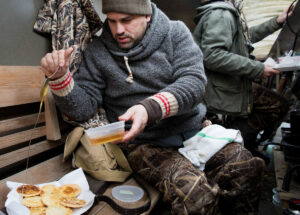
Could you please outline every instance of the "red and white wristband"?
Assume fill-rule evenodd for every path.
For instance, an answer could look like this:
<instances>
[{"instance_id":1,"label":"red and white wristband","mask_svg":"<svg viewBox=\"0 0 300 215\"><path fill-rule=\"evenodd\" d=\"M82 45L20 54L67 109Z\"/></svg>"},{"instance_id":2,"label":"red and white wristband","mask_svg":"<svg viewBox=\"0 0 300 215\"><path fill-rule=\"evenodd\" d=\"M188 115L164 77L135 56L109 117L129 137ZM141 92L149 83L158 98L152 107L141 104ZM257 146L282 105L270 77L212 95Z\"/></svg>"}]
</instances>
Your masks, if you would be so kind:
<instances>
[{"instance_id":1,"label":"red and white wristband","mask_svg":"<svg viewBox=\"0 0 300 215\"><path fill-rule=\"evenodd\" d=\"M49 85L53 93L58 96L65 96L71 92L74 86L74 81L70 72L68 71L64 76L56 80L52 81L49 82Z\"/></svg>"},{"instance_id":2,"label":"red and white wristband","mask_svg":"<svg viewBox=\"0 0 300 215\"><path fill-rule=\"evenodd\" d=\"M162 92L149 97L149 99L155 100L159 105L161 109L162 113L162 114L161 118L163 119L174 115L177 114L178 110L178 102L174 95L168 92Z\"/></svg>"}]
</instances>

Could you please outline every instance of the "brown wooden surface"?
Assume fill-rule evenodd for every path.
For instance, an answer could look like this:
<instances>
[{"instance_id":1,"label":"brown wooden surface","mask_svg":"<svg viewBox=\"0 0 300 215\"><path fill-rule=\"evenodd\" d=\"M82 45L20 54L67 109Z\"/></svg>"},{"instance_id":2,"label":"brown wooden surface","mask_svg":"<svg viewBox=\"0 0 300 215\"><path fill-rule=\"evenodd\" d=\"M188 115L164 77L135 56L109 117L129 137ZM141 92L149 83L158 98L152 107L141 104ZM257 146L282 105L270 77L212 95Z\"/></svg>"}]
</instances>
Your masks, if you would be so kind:
<instances>
[{"instance_id":1,"label":"brown wooden surface","mask_svg":"<svg viewBox=\"0 0 300 215\"><path fill-rule=\"evenodd\" d=\"M5 132L25 127L34 125L37 119L38 114L29 114L31 115L26 115L5 120L0 121L0 134ZM45 122L45 114L42 112L40 115L38 122L39 123Z\"/></svg>"},{"instance_id":2,"label":"brown wooden surface","mask_svg":"<svg viewBox=\"0 0 300 215\"><path fill-rule=\"evenodd\" d=\"M3 149L8 147L13 146L20 143L28 141L31 139L33 139L45 136L46 134L46 127L44 126L42 126L37 128L19 132L1 137L0 138L0 149Z\"/></svg>"},{"instance_id":3,"label":"brown wooden surface","mask_svg":"<svg viewBox=\"0 0 300 215\"><path fill-rule=\"evenodd\" d=\"M45 101L45 110L46 128L46 135L48 140L54 140L52 141L60 140L61 138L61 134L58 121L56 108L54 99L50 91L49 89Z\"/></svg>"},{"instance_id":4,"label":"brown wooden surface","mask_svg":"<svg viewBox=\"0 0 300 215\"><path fill-rule=\"evenodd\" d=\"M44 79L44 76L39 66L0 66L0 93L1 97L0 102L0 107L3 107L28 103L37 102L40 100L40 90L42 83Z\"/></svg>"},{"instance_id":5,"label":"brown wooden surface","mask_svg":"<svg viewBox=\"0 0 300 215\"><path fill-rule=\"evenodd\" d=\"M2 168L6 166L17 162L25 159L29 156L30 157L57 147L63 144L63 142L50 142L46 140L45 140L30 146L30 150L29 151L29 146L13 151L9 153L4 154L0 156L0 168Z\"/></svg>"},{"instance_id":6,"label":"brown wooden surface","mask_svg":"<svg viewBox=\"0 0 300 215\"><path fill-rule=\"evenodd\" d=\"M17 174L5 179L1 181L0 182L0 208L3 208L6 200L6 197L9 191L8 187L6 185L6 181L21 182L23 183L36 184L44 183L54 181L59 179L64 175L71 171L72 169L70 162L63 163L62 160L62 155L60 155L41 163L28 169L27 176L26 178L26 171L23 171Z\"/></svg>"},{"instance_id":7,"label":"brown wooden surface","mask_svg":"<svg viewBox=\"0 0 300 215\"><path fill-rule=\"evenodd\" d=\"M139 207L143 205L147 202L147 197L145 192L144 195L142 199L134 203L127 203L116 200L118 199L113 198L111 192L112 192L112 188L118 185L121 185L118 183L116 183L112 185L105 191L104 195L106 195L110 197L118 204L123 207L128 208L134 208ZM89 214L94 215L119 215L119 213L112 209L108 204L104 202L101 202L96 205L93 208L89 213ZM149 214L157 202L159 200L160 196L159 192L144 182L146 185L150 193L151 197L151 206L149 210L142 214ZM133 178L132 178L125 183L123 184L127 185L134 185L139 186Z\"/></svg>"},{"instance_id":8,"label":"brown wooden surface","mask_svg":"<svg viewBox=\"0 0 300 215\"><path fill-rule=\"evenodd\" d=\"M284 155L283 151L275 150L274 151L274 164L276 177L277 189L279 197L282 200L288 200L292 198L300 198L300 185L292 179L291 183L290 184L290 191L288 192L282 190L282 185L284 177L289 166L289 163L284 160Z\"/></svg>"}]
</instances>

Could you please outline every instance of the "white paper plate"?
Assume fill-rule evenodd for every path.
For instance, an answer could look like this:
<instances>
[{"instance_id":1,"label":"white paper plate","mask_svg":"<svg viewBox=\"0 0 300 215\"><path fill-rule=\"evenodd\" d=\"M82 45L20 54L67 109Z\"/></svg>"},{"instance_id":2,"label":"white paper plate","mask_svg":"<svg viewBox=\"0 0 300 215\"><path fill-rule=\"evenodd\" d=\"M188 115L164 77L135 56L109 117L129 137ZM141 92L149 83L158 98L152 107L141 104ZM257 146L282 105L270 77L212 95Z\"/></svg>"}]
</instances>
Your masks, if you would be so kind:
<instances>
[{"instance_id":1,"label":"white paper plate","mask_svg":"<svg viewBox=\"0 0 300 215\"><path fill-rule=\"evenodd\" d=\"M44 185L49 184L53 184L57 186L60 186L64 184L76 184L80 186L82 190L81 189L81 194L77 197L80 199L84 199L87 203L84 207L77 209L73 209L73 211L72 215L78 215L82 214L88 210L90 208L91 208L94 202L95 195L90 191L89 185L82 169L78 168L63 176L60 180L47 183L43 184L35 184L40 187ZM16 190L22 183L7 181L6 183L8 188L12 190L7 194L7 201L6 199L5 206L7 211L9 215L29 215L30 213L27 207L25 207L22 203L22 197L18 194Z\"/></svg>"}]
</instances>

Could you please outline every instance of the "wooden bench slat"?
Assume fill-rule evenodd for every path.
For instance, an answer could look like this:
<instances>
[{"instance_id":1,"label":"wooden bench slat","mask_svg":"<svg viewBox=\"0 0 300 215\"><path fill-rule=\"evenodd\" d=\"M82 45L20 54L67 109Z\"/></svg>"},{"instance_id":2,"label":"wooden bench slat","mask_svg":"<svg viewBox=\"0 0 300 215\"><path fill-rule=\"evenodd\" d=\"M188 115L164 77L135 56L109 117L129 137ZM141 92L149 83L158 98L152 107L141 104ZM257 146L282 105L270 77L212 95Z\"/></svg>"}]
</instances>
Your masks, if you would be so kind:
<instances>
[{"instance_id":1,"label":"wooden bench slat","mask_svg":"<svg viewBox=\"0 0 300 215\"><path fill-rule=\"evenodd\" d=\"M0 149L3 149L8 147L13 146L19 143L25 142L30 140L31 137L33 139L45 136L46 132L46 127L44 126L42 126L37 128L24 131L9 135L1 137L0 138Z\"/></svg>"},{"instance_id":2,"label":"wooden bench slat","mask_svg":"<svg viewBox=\"0 0 300 215\"><path fill-rule=\"evenodd\" d=\"M0 133L6 132L9 131L16 129L22 128L28 126L34 125L37 119L38 114L29 114L31 115L27 115L19 117L9 119L0 121ZM45 121L45 113L41 113L38 123L46 122Z\"/></svg>"},{"instance_id":3,"label":"wooden bench slat","mask_svg":"<svg viewBox=\"0 0 300 215\"><path fill-rule=\"evenodd\" d=\"M49 150L53 148L55 148L63 144L63 142L49 142L46 140L41 142L40 142L30 146L30 150L28 153L29 146L25 147L15 151L5 154L0 156L0 168L2 168L6 166L17 162L25 159L29 156L30 157Z\"/></svg>"},{"instance_id":4,"label":"wooden bench slat","mask_svg":"<svg viewBox=\"0 0 300 215\"><path fill-rule=\"evenodd\" d=\"M29 103L38 102L40 99L40 89L44 80L44 76L41 70L41 66L0 66L0 93L1 97L0 102L0 107L5 107L15 105L25 104Z\"/></svg>"},{"instance_id":5,"label":"wooden bench slat","mask_svg":"<svg viewBox=\"0 0 300 215\"><path fill-rule=\"evenodd\" d=\"M0 208L4 208L4 204L6 200L7 195L10 190L9 189L6 185L6 181L20 182L25 183L25 182L31 184L38 184L42 183L51 182L59 179L64 175L71 171L72 169L70 162L67 162L63 163L62 161L63 157L64 156L60 155L39 164L28 169L27 172L27 178L26 177L26 170L23 171L0 181ZM27 182L26 179L28 180Z\"/></svg>"}]
</instances>

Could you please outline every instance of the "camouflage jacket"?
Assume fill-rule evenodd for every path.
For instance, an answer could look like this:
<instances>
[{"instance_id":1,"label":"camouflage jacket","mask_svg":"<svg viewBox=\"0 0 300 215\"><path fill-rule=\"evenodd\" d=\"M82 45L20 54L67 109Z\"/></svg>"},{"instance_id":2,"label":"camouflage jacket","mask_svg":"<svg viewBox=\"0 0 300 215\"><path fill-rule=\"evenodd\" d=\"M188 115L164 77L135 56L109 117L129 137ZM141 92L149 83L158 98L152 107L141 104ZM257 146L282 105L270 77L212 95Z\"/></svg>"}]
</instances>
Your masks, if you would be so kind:
<instances>
[{"instance_id":1,"label":"camouflage jacket","mask_svg":"<svg viewBox=\"0 0 300 215\"><path fill-rule=\"evenodd\" d=\"M75 50L71 56L69 69L73 75L79 68L82 58L82 53L85 49L88 43L92 38L102 27L103 23L95 10L91 1L89 0L46 0L43 6L39 11L34 27L34 31L38 33L51 35L52 43L52 49L55 50L66 49L72 45ZM77 123L69 119L67 116L63 115L64 120L76 126L81 126L86 128L91 127L99 126L107 123L105 113L102 109L89 120L81 123Z\"/></svg>"},{"instance_id":2,"label":"camouflage jacket","mask_svg":"<svg viewBox=\"0 0 300 215\"><path fill-rule=\"evenodd\" d=\"M52 39L52 49L55 50L66 49L71 46L74 46L75 50L70 61L70 70L72 74L78 70L81 60L81 54L85 49L92 36L102 28L102 22L100 18L93 7L91 0L45 0L43 7L39 10L37 19L34 25L34 30L39 33L46 34L50 34Z\"/></svg>"}]
</instances>

